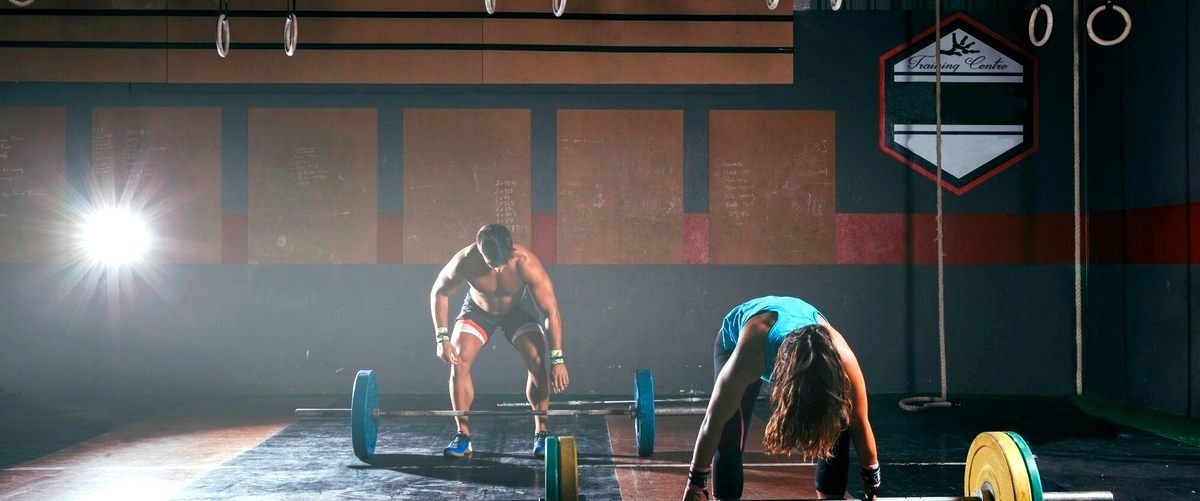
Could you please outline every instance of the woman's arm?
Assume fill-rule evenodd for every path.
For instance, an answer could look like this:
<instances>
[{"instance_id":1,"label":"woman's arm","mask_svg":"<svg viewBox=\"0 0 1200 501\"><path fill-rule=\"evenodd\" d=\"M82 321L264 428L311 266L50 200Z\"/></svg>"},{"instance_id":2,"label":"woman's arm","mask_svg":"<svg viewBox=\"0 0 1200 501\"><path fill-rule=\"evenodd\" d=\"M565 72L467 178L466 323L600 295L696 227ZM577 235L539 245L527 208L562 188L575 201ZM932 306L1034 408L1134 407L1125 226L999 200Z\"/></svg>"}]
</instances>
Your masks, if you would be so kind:
<instances>
[{"instance_id":1,"label":"woman's arm","mask_svg":"<svg viewBox=\"0 0 1200 501\"><path fill-rule=\"evenodd\" d=\"M691 464L693 468L708 468L716 451L724 424L739 410L745 389L762 375L765 365L765 350L766 334L771 328L764 320L756 317L744 326L739 336L739 340L729 360L718 375L705 417L699 431Z\"/></svg>"},{"instance_id":2,"label":"woman's arm","mask_svg":"<svg viewBox=\"0 0 1200 501\"><path fill-rule=\"evenodd\" d=\"M830 332L835 345L839 351L840 357L851 386L851 398L853 407L850 415L852 436L861 466L870 466L878 463L878 456L874 437L868 416L868 404L866 383L860 366L855 355L842 335L828 323L821 322Z\"/></svg>"}]
</instances>

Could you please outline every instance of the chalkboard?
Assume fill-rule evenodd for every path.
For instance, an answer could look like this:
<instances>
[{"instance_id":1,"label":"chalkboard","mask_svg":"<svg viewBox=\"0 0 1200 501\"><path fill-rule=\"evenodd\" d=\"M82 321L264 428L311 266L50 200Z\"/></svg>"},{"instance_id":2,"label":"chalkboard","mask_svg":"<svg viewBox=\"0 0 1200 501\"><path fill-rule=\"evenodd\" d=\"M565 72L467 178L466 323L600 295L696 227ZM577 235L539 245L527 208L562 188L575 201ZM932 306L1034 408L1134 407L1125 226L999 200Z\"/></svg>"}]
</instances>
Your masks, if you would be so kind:
<instances>
[{"instance_id":1,"label":"chalkboard","mask_svg":"<svg viewBox=\"0 0 1200 501\"><path fill-rule=\"evenodd\" d=\"M141 214L150 227L154 240L148 259L155 262L174 263L220 263L221 257L221 108L119 108L94 108L92 120L92 205L126 207Z\"/></svg>"},{"instance_id":2,"label":"chalkboard","mask_svg":"<svg viewBox=\"0 0 1200 501\"><path fill-rule=\"evenodd\" d=\"M526 109L405 109L403 118L404 180L404 222L403 256L406 263L443 264L457 251L474 241L475 233L483 224L498 223L507 225L513 231L514 241L530 246L531 226L530 200L531 164L530 112Z\"/></svg>"},{"instance_id":3,"label":"chalkboard","mask_svg":"<svg viewBox=\"0 0 1200 501\"><path fill-rule=\"evenodd\" d=\"M683 262L683 114L681 110L560 110L558 114L557 175L558 191L557 252L559 264L677 264Z\"/></svg>"},{"instance_id":4,"label":"chalkboard","mask_svg":"<svg viewBox=\"0 0 1200 501\"><path fill-rule=\"evenodd\" d=\"M248 261L254 263L373 264L376 260L376 170L377 130L375 109L325 109L255 108L248 111L249 156Z\"/></svg>"},{"instance_id":5,"label":"chalkboard","mask_svg":"<svg viewBox=\"0 0 1200 501\"><path fill-rule=\"evenodd\" d=\"M716 264L827 264L836 262L835 115L833 111L759 111L722 110L710 112L710 262Z\"/></svg>"},{"instance_id":6,"label":"chalkboard","mask_svg":"<svg viewBox=\"0 0 1200 501\"><path fill-rule=\"evenodd\" d=\"M65 110L61 108L40 108L0 107L0 261L11 263L31 263L56 261L63 258L65 223L63 201L65 182Z\"/></svg>"}]
</instances>

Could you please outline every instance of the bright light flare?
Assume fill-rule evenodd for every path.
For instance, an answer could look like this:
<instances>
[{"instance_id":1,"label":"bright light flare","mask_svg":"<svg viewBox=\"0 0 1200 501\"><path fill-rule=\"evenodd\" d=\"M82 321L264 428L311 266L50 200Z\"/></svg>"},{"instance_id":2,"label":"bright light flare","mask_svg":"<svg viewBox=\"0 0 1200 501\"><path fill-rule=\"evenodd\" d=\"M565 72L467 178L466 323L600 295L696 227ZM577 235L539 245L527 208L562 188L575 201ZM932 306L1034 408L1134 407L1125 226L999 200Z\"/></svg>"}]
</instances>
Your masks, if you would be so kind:
<instances>
[{"instance_id":1,"label":"bright light flare","mask_svg":"<svg viewBox=\"0 0 1200 501\"><path fill-rule=\"evenodd\" d=\"M101 264L109 266L119 266L133 264L143 260L151 242L151 234L144 220L136 214L124 209L112 208L103 208L84 216L79 237L81 245L89 259L95 264Z\"/></svg>"}]
</instances>

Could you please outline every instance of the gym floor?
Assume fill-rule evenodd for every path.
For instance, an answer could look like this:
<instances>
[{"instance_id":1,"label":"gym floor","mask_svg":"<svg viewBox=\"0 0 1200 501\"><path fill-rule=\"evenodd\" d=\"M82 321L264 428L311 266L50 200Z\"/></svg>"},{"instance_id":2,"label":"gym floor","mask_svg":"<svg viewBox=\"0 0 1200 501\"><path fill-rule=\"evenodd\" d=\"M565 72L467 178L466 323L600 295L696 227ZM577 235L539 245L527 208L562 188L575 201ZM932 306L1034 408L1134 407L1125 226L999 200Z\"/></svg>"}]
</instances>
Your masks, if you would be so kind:
<instances>
[{"instance_id":1,"label":"gym floor","mask_svg":"<svg viewBox=\"0 0 1200 501\"><path fill-rule=\"evenodd\" d=\"M68 405L48 397L10 397L0 409L0 499L109 499L126 497L133 486L144 497L182 499L278 498L431 499L536 499L543 495L543 462L528 456L531 426L526 418L474 418L474 455L457 461L442 457L439 450L455 429L449 418L384 418L374 465L361 462L351 452L349 423L340 419L295 419L294 407L349 405L347 399L309 398L227 399L188 402L157 400L72 402ZM962 471L969 441L981 430L1017 430L1033 448L1047 490L1109 490L1120 500L1200 498L1200 448L1088 415L1066 399L959 399L960 407L910 414L897 409L894 399L878 398L872 401L872 414L883 463L886 496L961 496ZM655 456L637 457L631 420L623 416L577 416L552 420L553 432L577 437L582 493L589 499L674 499L684 479L699 416L660 416ZM797 486L812 485L813 466L796 458L768 456L761 452L762 419L757 417L748 445L746 499L788 499L798 495ZM385 396L386 409L446 408L445 398ZM496 399L481 398L475 408L488 408Z\"/></svg>"}]
</instances>

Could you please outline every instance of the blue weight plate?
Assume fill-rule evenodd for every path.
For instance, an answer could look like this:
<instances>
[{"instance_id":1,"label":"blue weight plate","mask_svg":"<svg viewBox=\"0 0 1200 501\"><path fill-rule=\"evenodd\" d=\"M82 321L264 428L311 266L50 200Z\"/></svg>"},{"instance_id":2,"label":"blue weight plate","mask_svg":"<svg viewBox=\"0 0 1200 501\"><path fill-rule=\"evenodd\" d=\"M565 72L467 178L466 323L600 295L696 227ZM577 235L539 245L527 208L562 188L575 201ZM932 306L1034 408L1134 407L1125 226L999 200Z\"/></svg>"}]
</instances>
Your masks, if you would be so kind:
<instances>
[{"instance_id":1,"label":"blue weight plate","mask_svg":"<svg viewBox=\"0 0 1200 501\"><path fill-rule=\"evenodd\" d=\"M351 418L352 422L352 442L355 455L364 462L369 462L374 453L377 440L377 434L379 422L377 412L379 402L377 381L373 371L369 370L360 370L355 378L352 394Z\"/></svg>"},{"instance_id":2,"label":"blue weight plate","mask_svg":"<svg viewBox=\"0 0 1200 501\"><path fill-rule=\"evenodd\" d=\"M645 369L636 371L635 380L634 404L635 432L639 456L648 457L653 454L655 438L655 415L653 381L652 371Z\"/></svg>"}]
</instances>

